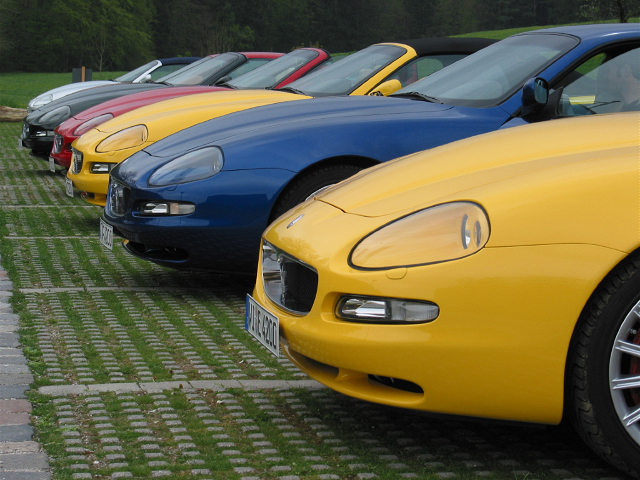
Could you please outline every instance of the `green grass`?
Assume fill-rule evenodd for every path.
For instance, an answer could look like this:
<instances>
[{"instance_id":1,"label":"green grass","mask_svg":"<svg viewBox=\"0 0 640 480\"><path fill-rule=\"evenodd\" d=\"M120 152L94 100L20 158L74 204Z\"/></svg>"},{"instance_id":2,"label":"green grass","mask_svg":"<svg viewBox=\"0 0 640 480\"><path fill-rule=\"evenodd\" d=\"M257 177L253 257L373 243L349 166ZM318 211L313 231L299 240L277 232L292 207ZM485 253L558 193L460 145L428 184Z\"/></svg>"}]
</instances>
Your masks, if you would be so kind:
<instances>
[{"instance_id":1,"label":"green grass","mask_svg":"<svg viewBox=\"0 0 640 480\"><path fill-rule=\"evenodd\" d=\"M49 90L72 82L72 75L70 71L67 73L0 73L0 105L18 108L26 108L29 100L42 93ZM126 72L93 72L92 80L99 80L112 79Z\"/></svg>"}]
</instances>

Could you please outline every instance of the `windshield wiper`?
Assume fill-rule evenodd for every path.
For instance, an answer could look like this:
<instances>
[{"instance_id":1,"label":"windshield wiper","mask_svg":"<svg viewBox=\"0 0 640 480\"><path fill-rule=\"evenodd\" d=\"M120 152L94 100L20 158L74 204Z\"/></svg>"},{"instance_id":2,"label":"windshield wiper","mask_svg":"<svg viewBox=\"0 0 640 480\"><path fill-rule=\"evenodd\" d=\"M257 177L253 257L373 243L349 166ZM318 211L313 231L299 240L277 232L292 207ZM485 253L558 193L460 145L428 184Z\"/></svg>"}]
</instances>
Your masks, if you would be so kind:
<instances>
[{"instance_id":1,"label":"windshield wiper","mask_svg":"<svg viewBox=\"0 0 640 480\"><path fill-rule=\"evenodd\" d=\"M277 90L282 91L289 92L301 95L307 95L306 93L302 91L291 87L286 86Z\"/></svg>"},{"instance_id":2,"label":"windshield wiper","mask_svg":"<svg viewBox=\"0 0 640 480\"><path fill-rule=\"evenodd\" d=\"M403 97L418 98L425 101L433 103L443 104L444 102L435 97L429 96L416 91L411 92L396 93L389 95L392 96Z\"/></svg>"}]
</instances>

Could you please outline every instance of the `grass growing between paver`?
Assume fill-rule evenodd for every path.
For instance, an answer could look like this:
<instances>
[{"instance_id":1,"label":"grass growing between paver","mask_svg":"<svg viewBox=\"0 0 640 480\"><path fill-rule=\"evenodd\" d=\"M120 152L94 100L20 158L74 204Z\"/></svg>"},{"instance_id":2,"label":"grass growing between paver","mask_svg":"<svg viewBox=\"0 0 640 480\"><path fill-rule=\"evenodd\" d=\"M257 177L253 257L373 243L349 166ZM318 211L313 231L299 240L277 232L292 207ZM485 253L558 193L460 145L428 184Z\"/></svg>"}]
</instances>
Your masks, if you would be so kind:
<instances>
[{"instance_id":1,"label":"grass growing between paver","mask_svg":"<svg viewBox=\"0 0 640 480\"><path fill-rule=\"evenodd\" d=\"M52 399L33 394L34 412L39 439L49 452L55 452L53 466L56 479L72 478L74 472L89 471L94 479L110 478L115 472L130 472L134 478L152 478L165 473L168 478L197 478L238 479L244 477L271 479L293 476L302 479L320 479L323 474L345 479L378 478L384 480L415 478L431 480L446 478L467 479L529 479L558 480L568 478L601 478L609 473L598 461L571 462L585 454L565 430L556 431L550 438L545 427L533 429L501 423L455 420L371 405L329 391L279 390L245 391L232 389L224 391L199 390L191 391L175 390L149 394L127 394L105 393L85 397L75 396ZM555 449L555 458L548 458L547 448ZM571 474L565 469L572 463Z\"/></svg>"},{"instance_id":2,"label":"grass growing between paver","mask_svg":"<svg viewBox=\"0 0 640 480\"><path fill-rule=\"evenodd\" d=\"M262 378L266 370L273 377L292 380L296 375L281 367L261 346L253 351L253 341L242 328L242 316L211 305L205 307L191 295L180 292L118 292L102 291L93 293L77 291L53 294L39 293L14 301L15 310L22 315L24 342L28 349L25 353L37 373L35 383L39 386L59 383L63 380L70 383L136 382L241 378L250 379ZM44 359L42 351L50 355Z\"/></svg>"}]
</instances>

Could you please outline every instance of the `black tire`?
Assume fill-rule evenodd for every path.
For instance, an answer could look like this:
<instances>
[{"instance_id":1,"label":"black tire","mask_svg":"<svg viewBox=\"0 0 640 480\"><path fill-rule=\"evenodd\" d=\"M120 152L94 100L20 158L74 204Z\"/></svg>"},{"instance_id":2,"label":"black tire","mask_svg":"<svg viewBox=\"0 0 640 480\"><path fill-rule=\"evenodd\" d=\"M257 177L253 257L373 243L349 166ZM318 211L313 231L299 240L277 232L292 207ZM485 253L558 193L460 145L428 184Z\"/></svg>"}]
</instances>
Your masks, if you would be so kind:
<instances>
[{"instance_id":1,"label":"black tire","mask_svg":"<svg viewBox=\"0 0 640 480\"><path fill-rule=\"evenodd\" d=\"M640 377L640 260L636 259L619 267L607 277L588 305L575 331L568 360L567 415L586 444L609 463L636 478L640 478L640 420L625 426L624 417L634 411L640 412L640 381L635 385L621 385L620 378ZM634 309L638 309L638 314L634 313Z\"/></svg>"},{"instance_id":2,"label":"black tire","mask_svg":"<svg viewBox=\"0 0 640 480\"><path fill-rule=\"evenodd\" d=\"M273 220L288 210L301 203L309 197L323 188L337 183L353 175L365 167L361 165L349 164L336 164L334 163L321 166L305 172L298 177L285 189L276 203L272 212L271 220Z\"/></svg>"}]
</instances>

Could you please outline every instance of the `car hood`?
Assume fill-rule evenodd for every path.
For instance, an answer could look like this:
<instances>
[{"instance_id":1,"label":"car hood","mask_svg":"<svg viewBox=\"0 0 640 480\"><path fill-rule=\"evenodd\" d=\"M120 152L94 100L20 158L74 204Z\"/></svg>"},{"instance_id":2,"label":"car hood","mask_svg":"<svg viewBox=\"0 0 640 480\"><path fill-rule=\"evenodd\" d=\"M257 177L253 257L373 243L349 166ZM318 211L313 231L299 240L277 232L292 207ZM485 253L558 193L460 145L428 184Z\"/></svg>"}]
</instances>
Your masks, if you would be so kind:
<instances>
[{"instance_id":1,"label":"car hood","mask_svg":"<svg viewBox=\"0 0 640 480\"><path fill-rule=\"evenodd\" d=\"M69 107L69 117L81 111L94 106L105 101L132 93L157 88L166 87L166 85L154 83L127 83L125 84L120 84L101 86L80 91L63 97L57 100L51 102L41 108L32 112L26 117L25 121L31 125L38 125L51 130L62 122L53 123L46 123L41 121L42 117L46 114L61 107Z\"/></svg>"},{"instance_id":2,"label":"car hood","mask_svg":"<svg viewBox=\"0 0 640 480\"><path fill-rule=\"evenodd\" d=\"M487 247L560 244L593 245L622 252L634 251L640 240L638 161L640 113L603 115L544 122L493 132L401 158L361 172L289 211L274 222L264 234L268 240L313 265L318 256L331 258L338 249L346 255L359 240L390 223L416 212L442 203L462 201L478 203L487 213L491 230ZM333 242L327 232L341 231L339 242ZM309 239L324 237L328 240L310 245Z\"/></svg>"},{"instance_id":3,"label":"car hood","mask_svg":"<svg viewBox=\"0 0 640 480\"><path fill-rule=\"evenodd\" d=\"M629 147L637 150L640 146L636 128L640 121L640 114L639 113L619 114L617 123L612 123L613 115L602 115L597 118L579 118L555 120L510 128L472 137L426 151L415 153L369 169L320 194L316 198L345 212L361 216L376 217L402 214L455 198L473 198L474 194L513 178L528 182L528 175L545 171L553 179L554 170L599 151L612 151Z\"/></svg>"},{"instance_id":4,"label":"car hood","mask_svg":"<svg viewBox=\"0 0 640 480\"><path fill-rule=\"evenodd\" d=\"M168 99L135 109L100 125L97 129L104 134L111 134L137 124L145 124L149 130L150 140L158 140L178 130L234 111L286 100L296 100L307 97L280 91L258 89L252 90L228 90L197 94ZM160 126L161 134L155 131L155 126ZM167 127L171 129L169 133L164 132Z\"/></svg>"},{"instance_id":5,"label":"car hood","mask_svg":"<svg viewBox=\"0 0 640 480\"><path fill-rule=\"evenodd\" d=\"M157 102L180 96L202 93L208 93L216 91L225 91L229 88L209 86L186 86L184 87L172 87L147 90L140 92L132 93L103 102L95 106L82 111L75 115L74 118L84 121L108 113L119 115L128 111Z\"/></svg>"},{"instance_id":6,"label":"car hood","mask_svg":"<svg viewBox=\"0 0 640 480\"><path fill-rule=\"evenodd\" d=\"M406 114L427 115L432 114L436 115L452 108L451 106L393 97L365 96L348 96L346 97L328 97L308 99L297 102L284 102L234 113L210 120L181 131L147 147L145 151L151 155L161 157L172 157L189 150L210 144L218 144L230 141L247 142L257 135L311 125L320 121L333 123L342 122L348 123L360 118L366 119L381 118L392 120L394 116Z\"/></svg>"},{"instance_id":7,"label":"car hood","mask_svg":"<svg viewBox=\"0 0 640 480\"><path fill-rule=\"evenodd\" d=\"M101 86L113 85L116 82L109 80L97 80L95 81L77 82L61 86L47 91L33 98L29 103L30 110L34 110L62 97L66 96L85 89Z\"/></svg>"}]
</instances>

